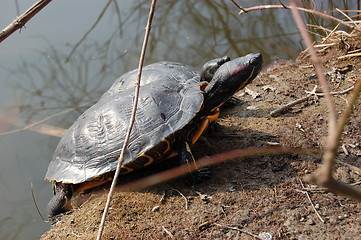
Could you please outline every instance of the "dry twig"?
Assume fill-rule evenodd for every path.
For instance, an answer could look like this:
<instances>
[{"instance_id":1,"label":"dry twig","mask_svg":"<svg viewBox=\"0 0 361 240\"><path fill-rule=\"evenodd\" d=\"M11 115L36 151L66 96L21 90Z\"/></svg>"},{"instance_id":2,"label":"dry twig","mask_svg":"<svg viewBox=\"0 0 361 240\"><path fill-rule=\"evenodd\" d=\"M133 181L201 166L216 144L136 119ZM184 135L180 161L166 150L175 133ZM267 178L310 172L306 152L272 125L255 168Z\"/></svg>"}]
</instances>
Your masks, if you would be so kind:
<instances>
[{"instance_id":1,"label":"dry twig","mask_svg":"<svg viewBox=\"0 0 361 240\"><path fill-rule=\"evenodd\" d=\"M270 112L270 116L274 117L278 116L282 113L294 106L303 102L307 101L310 97L314 95L317 88L317 86L314 87L314 88L308 95L304 97L291 102L281 107Z\"/></svg>"},{"instance_id":2,"label":"dry twig","mask_svg":"<svg viewBox=\"0 0 361 240\"><path fill-rule=\"evenodd\" d=\"M291 6L283 5L284 4L280 5L261 5L248 8L243 8L239 13L239 14L243 14L248 12L257 10L276 9L288 9L302 11L317 15L327 19L337 22L346 26L354 30L356 30L359 32L361 32L361 28L357 27L359 26L352 25L346 22L334 17L324 13L318 11L314 9L313 10L299 7L296 6L291 4Z\"/></svg>"},{"instance_id":3,"label":"dry twig","mask_svg":"<svg viewBox=\"0 0 361 240\"><path fill-rule=\"evenodd\" d=\"M73 54L80 45L94 29L100 21L104 15L106 11L110 5L113 1L114 0L109 0L96 20L90 28L83 36L75 45L72 50L66 58L65 63L67 63L70 59Z\"/></svg>"},{"instance_id":4,"label":"dry twig","mask_svg":"<svg viewBox=\"0 0 361 240\"><path fill-rule=\"evenodd\" d=\"M14 32L19 29L20 29L25 26L26 23L40 11L48 4L53 0L41 0L37 2L32 6L24 13L20 16L16 18L13 22L0 32L0 43L4 40Z\"/></svg>"},{"instance_id":5,"label":"dry twig","mask_svg":"<svg viewBox=\"0 0 361 240\"><path fill-rule=\"evenodd\" d=\"M117 166L108 196L107 200L99 227L98 235L97 236L97 240L101 239L102 234L106 217L110 204L115 187L117 183L121 167L123 163L124 159L125 150L128 144L130 137L131 131L135 121L135 117L138 103L141 75L147 46L151 27L153 17L156 4L156 0L152 0L151 7L150 7L148 19L146 27L145 35L143 43L139 62L138 71L137 81L135 84L135 88L134 99L131 117L129 122L129 126L125 138L118 161Z\"/></svg>"},{"instance_id":6,"label":"dry twig","mask_svg":"<svg viewBox=\"0 0 361 240\"><path fill-rule=\"evenodd\" d=\"M303 102L307 101L310 97L315 96L321 97L325 96L325 93L319 93L315 92L317 87L316 85L315 88L311 91L305 91L308 95L299 99L293 100L295 101L290 102L283 106L270 112L270 116L274 117L278 116L286 111L292 107ZM339 95L347 93L354 89L354 86L352 86L348 88L340 91L334 92L330 92L331 95Z\"/></svg>"},{"instance_id":7,"label":"dry twig","mask_svg":"<svg viewBox=\"0 0 361 240\"><path fill-rule=\"evenodd\" d=\"M314 211L322 223L324 223L325 222L323 218L320 215L315 207L311 198L308 192L304 186L304 185L301 179L298 179L303 190L302 193L306 194L307 197Z\"/></svg>"},{"instance_id":8,"label":"dry twig","mask_svg":"<svg viewBox=\"0 0 361 240\"><path fill-rule=\"evenodd\" d=\"M353 88L354 90L354 86L352 86L348 88L340 91L334 92L330 92L331 95L339 95L344 94L350 92ZM318 93L311 91L313 92L306 91L306 93L318 96L323 96L326 94L322 93Z\"/></svg>"},{"instance_id":9,"label":"dry twig","mask_svg":"<svg viewBox=\"0 0 361 240\"><path fill-rule=\"evenodd\" d=\"M327 171L333 170L335 162L336 154L336 150L333 155L329 152L325 152L323 158L324 164L312 175L307 179L314 182L321 186L326 187L331 191L337 193L342 194L355 199L361 200L361 193L360 189L354 187L344 183L340 182L333 178L332 173ZM340 138L344 128L351 114L353 106L355 105L358 96L361 91L361 79L359 79L356 84L348 100L349 103L339 119L335 135L333 140L337 145Z\"/></svg>"},{"instance_id":10,"label":"dry twig","mask_svg":"<svg viewBox=\"0 0 361 240\"><path fill-rule=\"evenodd\" d=\"M163 231L172 239L174 239L174 235L168 230L163 226L162 227Z\"/></svg>"},{"instance_id":11,"label":"dry twig","mask_svg":"<svg viewBox=\"0 0 361 240\"><path fill-rule=\"evenodd\" d=\"M243 233L247 234L257 239L258 239L262 240L263 239L258 236L247 231L241 229L237 227L233 227L219 224L215 223L214 224L214 225L224 228L235 230L236 230Z\"/></svg>"},{"instance_id":12,"label":"dry twig","mask_svg":"<svg viewBox=\"0 0 361 240\"><path fill-rule=\"evenodd\" d=\"M353 54L348 54L341 56L338 57L338 59L343 59L353 57L360 57L361 55L361 53L351 53Z\"/></svg>"},{"instance_id":13,"label":"dry twig","mask_svg":"<svg viewBox=\"0 0 361 240\"><path fill-rule=\"evenodd\" d=\"M329 120L328 129L328 135L326 148L323 155L323 164L308 180L315 182L319 185L327 188L331 191L356 199L361 200L361 191L354 187L335 180L332 174L334 169L336 156L340 138L344 127L348 120L358 95L361 90L361 79L357 82L350 98L349 103L337 124L336 121L336 113L328 85L323 73L324 73L322 65L319 58L318 58L312 43L311 39L307 33L305 25L299 12L300 8L297 7L295 0L290 0L291 8L295 21L306 44L312 60L315 66L316 73L319 81L322 86L326 99L329 112L328 122Z\"/></svg>"},{"instance_id":14,"label":"dry twig","mask_svg":"<svg viewBox=\"0 0 361 240\"><path fill-rule=\"evenodd\" d=\"M165 190L164 193L162 195L160 200L158 201L162 204L165 202L166 192Z\"/></svg>"},{"instance_id":15,"label":"dry twig","mask_svg":"<svg viewBox=\"0 0 361 240\"><path fill-rule=\"evenodd\" d=\"M179 193L185 200L185 209L188 210L188 199L183 195L185 194L183 194L178 190L174 188L170 188L173 190Z\"/></svg>"},{"instance_id":16,"label":"dry twig","mask_svg":"<svg viewBox=\"0 0 361 240\"><path fill-rule=\"evenodd\" d=\"M33 184L31 181L31 186L30 184L32 199L33 201L37 211L42 220L45 222L45 220L40 211L36 201L33 189Z\"/></svg>"}]
</instances>

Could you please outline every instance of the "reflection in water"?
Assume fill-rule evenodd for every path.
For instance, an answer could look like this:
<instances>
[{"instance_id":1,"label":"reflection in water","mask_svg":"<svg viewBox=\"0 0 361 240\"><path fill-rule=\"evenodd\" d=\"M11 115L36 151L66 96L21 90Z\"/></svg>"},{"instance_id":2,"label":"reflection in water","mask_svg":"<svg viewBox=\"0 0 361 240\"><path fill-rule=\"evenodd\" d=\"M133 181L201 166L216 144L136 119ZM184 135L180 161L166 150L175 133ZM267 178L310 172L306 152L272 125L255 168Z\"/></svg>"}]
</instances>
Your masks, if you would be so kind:
<instances>
[{"instance_id":1,"label":"reflection in water","mask_svg":"<svg viewBox=\"0 0 361 240\"><path fill-rule=\"evenodd\" d=\"M301 49L301 45L294 43L299 37L284 18L290 17L286 11L269 11L266 16L263 12L256 12L243 16L238 15L239 10L229 1L216 2L212 1L167 1L158 5L154 19L147 57L147 63L163 60L172 60L199 67L207 60L220 56L229 55L233 57L244 55L250 52L261 52L269 60L273 56L277 58L293 58ZM117 19L115 26L107 34L102 42L84 41L65 64L65 59L71 51L69 47L64 54L63 48L59 50L52 46L48 46L39 55L40 62L33 63L24 61L20 69L23 76L22 80L15 87L21 102L27 102L20 107L27 120L37 119L41 116L45 117L66 108L77 107L82 103L91 101L95 99L110 86L117 76L136 67L143 38L149 3L144 4L136 4L125 13L120 12L120 20L114 13L108 17L112 20ZM53 122L66 128L84 109L82 108L67 116L59 122ZM268 22L273 22L280 27L274 28ZM280 19L279 12L285 17ZM265 21L264 17L271 20ZM122 54L127 51L126 55Z\"/></svg>"},{"instance_id":2,"label":"reflection in water","mask_svg":"<svg viewBox=\"0 0 361 240\"><path fill-rule=\"evenodd\" d=\"M168 1L158 4L154 19L146 63L164 60L177 61L194 66L200 66L207 60L220 56L229 55L233 57L244 55L250 52L261 52L268 63L277 58L285 59L294 58L303 48L301 41L289 10L282 9L266 11L257 11L239 15L239 10L231 1L207 1L201 2L195 1ZM32 63L24 61L20 69L24 78L14 87L21 98L19 102L27 102L21 108L27 119L37 118L48 115L66 108L75 108L85 102L90 102L99 97L119 75L136 67L143 38L145 25L149 6L147 1L139 1L128 9L119 9L117 5L110 5L114 8L107 18L115 22L113 27L104 35L104 41L85 41L70 57L66 64L65 60L72 48L68 48L65 52L50 45L44 51L39 54L40 62ZM305 14L309 23L315 25L322 25L331 29L336 25L332 22L309 14ZM81 108L68 115L62 127L67 127L85 108ZM333 6L343 9L357 7L349 3L336 2ZM324 36L325 32L319 28L309 28L320 35L313 35L316 41L318 36ZM323 9L329 6L322 1L317 5L317 9ZM303 4L308 7L314 8L312 1L303 0ZM254 1L253 6L258 2L264 4L274 1ZM335 13L339 18L341 13ZM45 115L38 115L41 111Z\"/></svg>"},{"instance_id":3,"label":"reflection in water","mask_svg":"<svg viewBox=\"0 0 361 240\"><path fill-rule=\"evenodd\" d=\"M45 123L66 128L86 109L76 107L98 98L114 81L118 76L137 67L150 1L119 1L115 4L110 4L104 16L66 62L65 60L77 42L60 46L47 42L41 51L23 59L22 64L6 71L7 78L12 82L23 119L34 122L69 108L76 108ZM193 0L185 1L160 1L155 13L146 60L147 64L163 60L182 62L200 68L207 60L226 55L233 58L251 52L262 52L266 63L278 59L292 59L304 48L290 12L282 9L251 12L238 16L239 9L229 0L214 1L210 0L200 1ZM2 158L0 170L0 239L22 239L26 236L39 236L44 229L44 224L40 221L29 194L29 182L34 180L35 194L38 198L40 207L44 207L51 195L50 185L42 180L58 139L24 132L3 137L1 143ZM359 9L360 1L316 1L317 9ZM336 24L303 12L309 24L320 25L332 29ZM262 4L279 4L278 1L245 1L244 8ZM89 27L96 21L96 16L83 16ZM70 18L60 20L65 27L76 24ZM98 5L97 11L103 9L107 2L87 0ZM324 36L325 31L311 26L309 30ZM302 0L303 5L313 8L313 1ZM64 35L62 41L67 43L69 36ZM343 18L340 13L333 13L336 17ZM14 55L21 54L14 49ZM85 33L88 29L77 30ZM2 69L10 67L1 65ZM42 13L48 12L45 7Z\"/></svg>"},{"instance_id":4,"label":"reflection in water","mask_svg":"<svg viewBox=\"0 0 361 240\"><path fill-rule=\"evenodd\" d=\"M27 105L21 105L20 109L26 119L29 121L57 113L67 109L75 109L71 112L66 112L66 117L62 116L54 124L64 127L70 126L68 120L71 121L82 113L87 108L95 102L104 91L104 82L110 79L115 79L117 75L112 71L115 65L119 65L119 61L126 55L126 52L120 54L109 62L103 58L93 57L98 55L90 52L85 48L70 59L68 63L64 64L65 55L57 51L52 46L47 52L40 53L41 63L36 63L23 62L19 72L27 79L25 81L17 82L15 86L16 93L20 99L19 102L23 102Z\"/></svg>"}]
</instances>

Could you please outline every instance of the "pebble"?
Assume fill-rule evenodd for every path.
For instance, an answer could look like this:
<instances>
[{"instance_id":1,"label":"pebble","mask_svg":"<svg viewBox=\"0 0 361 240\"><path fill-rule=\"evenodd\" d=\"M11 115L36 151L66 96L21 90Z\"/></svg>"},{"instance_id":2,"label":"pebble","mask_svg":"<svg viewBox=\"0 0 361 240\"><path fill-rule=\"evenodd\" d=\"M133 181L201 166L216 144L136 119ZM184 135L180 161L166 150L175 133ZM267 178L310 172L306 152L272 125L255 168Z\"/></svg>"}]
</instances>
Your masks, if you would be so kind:
<instances>
[{"instance_id":1,"label":"pebble","mask_svg":"<svg viewBox=\"0 0 361 240\"><path fill-rule=\"evenodd\" d=\"M340 215L337 217L339 220L343 220L343 219L347 218L347 216L345 213L344 215Z\"/></svg>"},{"instance_id":2,"label":"pebble","mask_svg":"<svg viewBox=\"0 0 361 240\"><path fill-rule=\"evenodd\" d=\"M310 219L309 220L308 219L306 223L309 225L315 225L315 224L314 220Z\"/></svg>"},{"instance_id":3,"label":"pebble","mask_svg":"<svg viewBox=\"0 0 361 240\"><path fill-rule=\"evenodd\" d=\"M262 233L258 233L260 234L258 235L260 239L265 240L272 240L273 238L272 234L271 234L267 232L260 232Z\"/></svg>"},{"instance_id":4,"label":"pebble","mask_svg":"<svg viewBox=\"0 0 361 240\"><path fill-rule=\"evenodd\" d=\"M329 222L332 224L336 224L338 220L339 219L335 216L331 216L329 219Z\"/></svg>"}]
</instances>

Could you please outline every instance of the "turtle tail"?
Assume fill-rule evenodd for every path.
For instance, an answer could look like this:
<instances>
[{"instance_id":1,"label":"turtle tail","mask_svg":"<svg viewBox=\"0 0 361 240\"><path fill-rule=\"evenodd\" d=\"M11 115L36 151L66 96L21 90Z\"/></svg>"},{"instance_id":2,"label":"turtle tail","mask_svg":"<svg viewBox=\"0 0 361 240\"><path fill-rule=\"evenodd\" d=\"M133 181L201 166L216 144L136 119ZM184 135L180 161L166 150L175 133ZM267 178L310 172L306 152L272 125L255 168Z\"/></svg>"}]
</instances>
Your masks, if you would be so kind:
<instances>
[{"instance_id":1,"label":"turtle tail","mask_svg":"<svg viewBox=\"0 0 361 240\"><path fill-rule=\"evenodd\" d=\"M47 206L47 212L49 220L55 219L54 218L54 217L60 214L68 211L72 209L71 204L71 200L73 193L73 189L71 184L67 184L56 182L54 185L54 195L50 201Z\"/></svg>"}]
</instances>

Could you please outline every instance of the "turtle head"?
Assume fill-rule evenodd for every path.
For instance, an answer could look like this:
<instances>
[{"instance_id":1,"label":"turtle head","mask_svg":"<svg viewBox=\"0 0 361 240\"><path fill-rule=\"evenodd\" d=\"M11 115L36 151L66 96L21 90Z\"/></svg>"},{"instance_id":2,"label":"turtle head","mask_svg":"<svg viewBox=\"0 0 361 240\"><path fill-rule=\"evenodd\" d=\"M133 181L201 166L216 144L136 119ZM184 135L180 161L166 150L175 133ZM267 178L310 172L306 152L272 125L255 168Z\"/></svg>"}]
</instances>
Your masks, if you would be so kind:
<instances>
[{"instance_id":1,"label":"turtle head","mask_svg":"<svg viewBox=\"0 0 361 240\"><path fill-rule=\"evenodd\" d=\"M203 65L202 70L200 75L201 77L201 82L203 81L210 82L212 79L215 73L219 68L220 66L229 61L230 61L230 57L226 56L223 57L214 59L207 62Z\"/></svg>"},{"instance_id":2,"label":"turtle head","mask_svg":"<svg viewBox=\"0 0 361 240\"><path fill-rule=\"evenodd\" d=\"M243 88L253 80L257 75L261 69L263 61L260 53L252 54L254 53L241 57L235 59L224 63L218 68L213 77L204 91L206 108L205 110L212 110L219 107L238 91Z\"/></svg>"}]
</instances>

